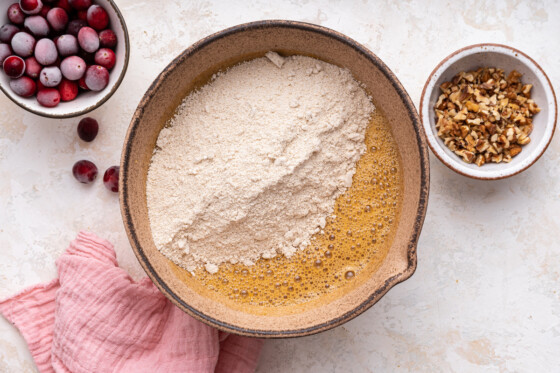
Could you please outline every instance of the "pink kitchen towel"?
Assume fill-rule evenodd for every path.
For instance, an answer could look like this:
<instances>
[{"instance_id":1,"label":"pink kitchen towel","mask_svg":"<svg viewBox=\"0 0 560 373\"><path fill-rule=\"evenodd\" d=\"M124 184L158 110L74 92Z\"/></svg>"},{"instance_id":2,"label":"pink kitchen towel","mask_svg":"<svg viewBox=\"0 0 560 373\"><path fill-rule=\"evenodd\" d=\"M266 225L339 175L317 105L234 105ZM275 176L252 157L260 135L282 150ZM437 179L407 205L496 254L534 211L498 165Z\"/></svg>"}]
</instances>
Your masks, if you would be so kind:
<instances>
[{"instance_id":1,"label":"pink kitchen towel","mask_svg":"<svg viewBox=\"0 0 560 373\"><path fill-rule=\"evenodd\" d=\"M192 318L171 303L153 284L149 278L136 282L123 270L117 266L116 256L111 244L90 233L81 232L66 251L56 262L59 278L48 283L34 286L0 302L0 312L17 327L27 342L36 364L40 372L217 372L251 372L255 370L263 341L221 332Z\"/></svg>"}]
</instances>

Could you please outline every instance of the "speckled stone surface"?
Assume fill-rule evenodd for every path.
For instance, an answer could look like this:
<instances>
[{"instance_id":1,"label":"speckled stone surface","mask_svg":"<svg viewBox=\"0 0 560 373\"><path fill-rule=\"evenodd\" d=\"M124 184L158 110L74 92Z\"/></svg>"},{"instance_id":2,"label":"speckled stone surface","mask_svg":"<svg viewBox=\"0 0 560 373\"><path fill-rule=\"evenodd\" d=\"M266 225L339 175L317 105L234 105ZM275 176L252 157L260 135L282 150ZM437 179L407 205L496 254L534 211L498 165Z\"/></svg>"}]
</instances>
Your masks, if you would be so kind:
<instances>
[{"instance_id":1,"label":"speckled stone surface","mask_svg":"<svg viewBox=\"0 0 560 373\"><path fill-rule=\"evenodd\" d=\"M550 77L556 91L560 93L560 1L468 1L464 2L298 1L285 2L197 1L169 1L161 2L122 0L117 2L128 24L131 40L131 61L127 75L117 93L92 115L102 123L99 137L89 145L78 140L75 131L76 120L47 120L24 112L4 96L0 96L0 299L38 282L47 281L55 276L54 262L79 229L89 229L115 243L119 264L137 278L144 276L124 233L116 196L106 190L99 179L92 187L77 184L70 173L73 162L83 158L94 160L101 170L119 162L122 141L133 112L142 95L157 73L184 48L206 35L232 25L262 19L283 18L317 23L344 33L369 47L395 72L417 105L426 78L440 60L460 47L481 42L502 43L520 49L536 60ZM412 278L391 290L379 303L358 318L333 330L311 337L266 342L258 372L389 372L398 371L515 372L556 371L560 365L560 243L560 139L556 135L546 153L532 168L513 178L492 182L471 180L452 172L431 155L431 191L428 212L418 248L418 270ZM32 372L36 370L23 340L10 324L0 317L0 372Z\"/></svg>"}]
</instances>

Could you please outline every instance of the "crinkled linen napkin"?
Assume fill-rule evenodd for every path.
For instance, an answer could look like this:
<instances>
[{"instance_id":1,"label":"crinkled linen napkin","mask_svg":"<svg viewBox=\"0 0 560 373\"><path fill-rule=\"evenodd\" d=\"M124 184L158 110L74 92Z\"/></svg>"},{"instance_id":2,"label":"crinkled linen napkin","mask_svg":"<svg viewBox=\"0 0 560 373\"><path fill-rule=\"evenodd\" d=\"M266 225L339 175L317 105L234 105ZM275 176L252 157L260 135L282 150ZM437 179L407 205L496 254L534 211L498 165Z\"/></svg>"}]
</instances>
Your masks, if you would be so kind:
<instances>
[{"instance_id":1,"label":"crinkled linen napkin","mask_svg":"<svg viewBox=\"0 0 560 373\"><path fill-rule=\"evenodd\" d=\"M47 372L251 372L255 370L261 347L262 341L221 332L192 318L171 303L153 284L149 278L136 282L123 270L117 266L116 256L111 244L90 233L81 232L61 257L56 262L59 278L48 283L31 287L5 300L0 301L0 312L17 327L27 342L39 371Z\"/></svg>"}]
</instances>

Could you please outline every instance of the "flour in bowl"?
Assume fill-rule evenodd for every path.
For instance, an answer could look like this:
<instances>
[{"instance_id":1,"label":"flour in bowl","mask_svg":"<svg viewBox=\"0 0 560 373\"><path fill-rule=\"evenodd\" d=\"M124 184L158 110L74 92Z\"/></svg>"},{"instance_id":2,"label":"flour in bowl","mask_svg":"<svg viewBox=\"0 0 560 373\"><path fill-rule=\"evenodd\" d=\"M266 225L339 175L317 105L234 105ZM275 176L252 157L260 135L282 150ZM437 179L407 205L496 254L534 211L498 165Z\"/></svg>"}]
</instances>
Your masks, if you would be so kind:
<instances>
[{"instance_id":1,"label":"flour in bowl","mask_svg":"<svg viewBox=\"0 0 560 373\"><path fill-rule=\"evenodd\" d=\"M267 56L239 64L215 75L208 84L188 95L166 127L159 134L147 177L147 204L152 234L157 248L172 261L191 272L203 265L211 273L217 272L221 263L227 262L251 265L260 258L271 258L279 254L289 256L308 246L313 235L320 232L333 212L335 199L351 185L356 163L365 150L364 135L374 107L368 95L349 71L313 58L301 56L282 57L270 51Z\"/></svg>"}]
</instances>

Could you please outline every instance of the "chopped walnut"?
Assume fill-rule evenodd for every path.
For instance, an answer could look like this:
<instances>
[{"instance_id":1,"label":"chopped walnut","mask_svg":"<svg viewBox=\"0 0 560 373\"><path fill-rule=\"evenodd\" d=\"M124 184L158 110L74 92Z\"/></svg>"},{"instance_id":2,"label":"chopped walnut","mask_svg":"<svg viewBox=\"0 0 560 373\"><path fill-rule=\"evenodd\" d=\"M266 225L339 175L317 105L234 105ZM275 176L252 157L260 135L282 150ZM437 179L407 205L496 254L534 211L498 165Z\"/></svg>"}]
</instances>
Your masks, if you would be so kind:
<instances>
[{"instance_id":1,"label":"chopped walnut","mask_svg":"<svg viewBox=\"0 0 560 373\"><path fill-rule=\"evenodd\" d=\"M434 107L437 119L436 127L438 131L438 136L443 139L445 145L467 163L475 163L478 167L490 162L509 162L523 150L521 146L530 143L529 136L533 129L533 116L541 110L531 98L532 85L521 83L522 74L514 70L506 77L502 69L492 68L480 68L476 71L460 72L450 81L440 84L441 93Z\"/></svg>"}]
</instances>

